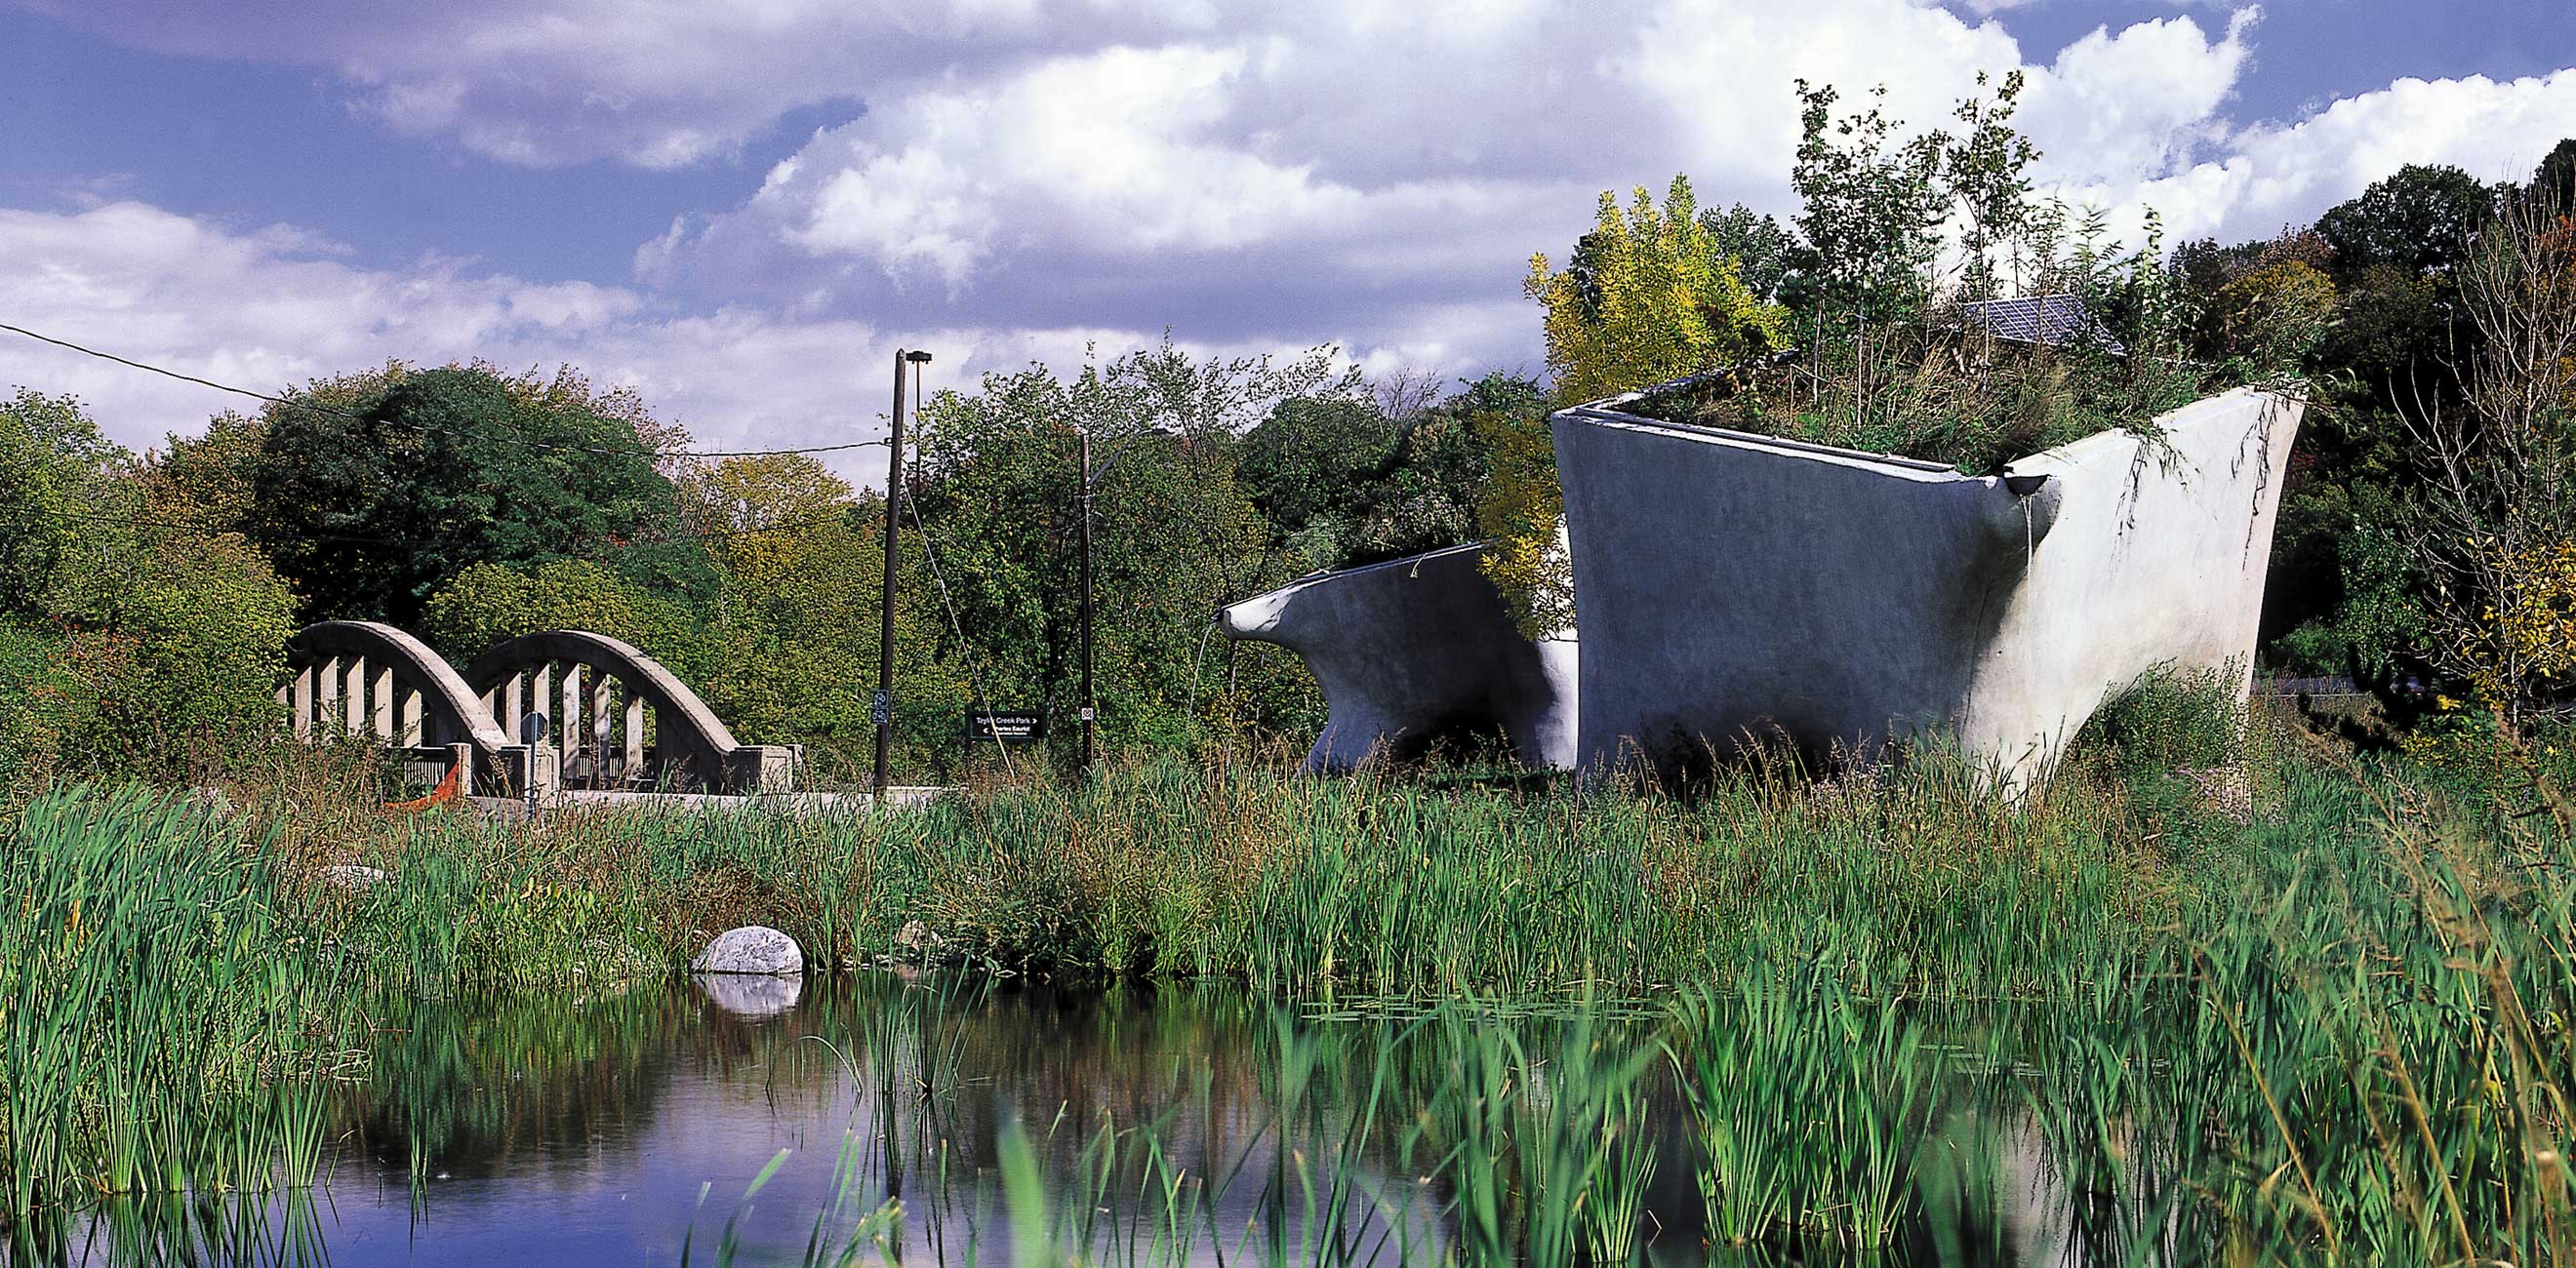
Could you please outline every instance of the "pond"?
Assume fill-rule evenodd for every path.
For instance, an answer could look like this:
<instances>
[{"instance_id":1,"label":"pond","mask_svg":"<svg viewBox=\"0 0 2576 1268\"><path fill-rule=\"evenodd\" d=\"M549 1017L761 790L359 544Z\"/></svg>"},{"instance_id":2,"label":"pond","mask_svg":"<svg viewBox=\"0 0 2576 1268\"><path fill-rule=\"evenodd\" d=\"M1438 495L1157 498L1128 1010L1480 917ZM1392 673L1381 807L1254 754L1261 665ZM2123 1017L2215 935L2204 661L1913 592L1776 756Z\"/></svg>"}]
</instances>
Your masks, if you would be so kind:
<instances>
[{"instance_id":1,"label":"pond","mask_svg":"<svg viewBox=\"0 0 2576 1268\"><path fill-rule=\"evenodd\" d=\"M1487 1258L1500 1246L1522 1260L1644 1258L1660 1263L1773 1262L1773 1255L1712 1240L1699 1183L1705 1153L1658 1037L1663 1010L1420 1011L1281 1005L1230 988L1178 986L1075 992L991 979L869 973L800 983L742 979L647 984L609 993L407 1003L384 1011L366 1077L334 1092L325 1182L307 1196L242 1205L113 1202L78 1215L44 1256L79 1263L186 1262L491 1265L1013 1261L1015 1244L1042 1235L1101 1264L1394 1263ZM2153 1215L2105 1219L2097 1201L2073 1197L2030 1121L2005 1110L1916 1115L1927 1152L1885 1262L2058 1264L2125 1259L2084 1249L2105 1239L2171 1244ZM1543 1194L1573 1167L1597 1172L1591 1191L1616 1217L1575 1219ZM1603 1149L1583 1138L1611 1120L1634 1125L1625 1144Z\"/></svg>"}]
</instances>

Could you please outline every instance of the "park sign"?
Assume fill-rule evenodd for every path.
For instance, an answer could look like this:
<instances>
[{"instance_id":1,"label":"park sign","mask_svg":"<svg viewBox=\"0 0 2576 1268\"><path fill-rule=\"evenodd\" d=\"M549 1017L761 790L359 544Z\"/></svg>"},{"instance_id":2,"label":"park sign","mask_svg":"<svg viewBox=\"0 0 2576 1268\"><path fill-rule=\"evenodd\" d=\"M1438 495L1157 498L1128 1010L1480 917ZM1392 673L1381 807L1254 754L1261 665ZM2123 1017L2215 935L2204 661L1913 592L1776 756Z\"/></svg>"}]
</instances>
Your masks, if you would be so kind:
<instances>
[{"instance_id":1,"label":"park sign","mask_svg":"<svg viewBox=\"0 0 2576 1268\"><path fill-rule=\"evenodd\" d=\"M1034 710L978 711L970 713L968 731L971 740L1009 743L1037 743L1045 738L1044 714Z\"/></svg>"}]
</instances>

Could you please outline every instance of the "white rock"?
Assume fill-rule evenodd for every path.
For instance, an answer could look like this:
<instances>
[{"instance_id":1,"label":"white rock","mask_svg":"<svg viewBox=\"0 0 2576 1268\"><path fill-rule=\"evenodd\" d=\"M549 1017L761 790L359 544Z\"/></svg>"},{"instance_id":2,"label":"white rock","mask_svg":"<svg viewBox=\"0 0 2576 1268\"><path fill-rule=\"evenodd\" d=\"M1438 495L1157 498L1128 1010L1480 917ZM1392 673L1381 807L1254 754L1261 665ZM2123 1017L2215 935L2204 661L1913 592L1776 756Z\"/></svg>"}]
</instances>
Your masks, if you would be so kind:
<instances>
[{"instance_id":1,"label":"white rock","mask_svg":"<svg viewBox=\"0 0 2576 1268\"><path fill-rule=\"evenodd\" d=\"M804 956L794 940L778 930L763 926L749 926L729 930L715 937L689 965L692 973L770 976L800 976L804 969Z\"/></svg>"},{"instance_id":2,"label":"white rock","mask_svg":"<svg viewBox=\"0 0 2576 1268\"><path fill-rule=\"evenodd\" d=\"M342 864L326 866L319 871L318 876L324 883L343 890L357 892L371 888L387 880L387 873L381 869L364 865Z\"/></svg>"}]
</instances>

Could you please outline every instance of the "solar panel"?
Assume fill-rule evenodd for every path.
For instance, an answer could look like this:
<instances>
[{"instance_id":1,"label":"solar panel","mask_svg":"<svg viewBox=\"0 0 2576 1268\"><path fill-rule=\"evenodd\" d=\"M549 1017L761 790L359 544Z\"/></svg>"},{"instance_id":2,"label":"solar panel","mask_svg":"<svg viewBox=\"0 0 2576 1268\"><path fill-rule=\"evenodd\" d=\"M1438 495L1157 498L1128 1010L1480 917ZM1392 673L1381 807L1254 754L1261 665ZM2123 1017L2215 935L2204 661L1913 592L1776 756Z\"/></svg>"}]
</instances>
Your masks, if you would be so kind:
<instances>
[{"instance_id":1,"label":"solar panel","mask_svg":"<svg viewBox=\"0 0 2576 1268\"><path fill-rule=\"evenodd\" d=\"M1974 302L1962 306L1968 318L1986 327L1997 339L2057 346L2089 341L2114 355L2126 355L2123 346L2091 316L2077 296L2063 293L2017 299Z\"/></svg>"}]
</instances>

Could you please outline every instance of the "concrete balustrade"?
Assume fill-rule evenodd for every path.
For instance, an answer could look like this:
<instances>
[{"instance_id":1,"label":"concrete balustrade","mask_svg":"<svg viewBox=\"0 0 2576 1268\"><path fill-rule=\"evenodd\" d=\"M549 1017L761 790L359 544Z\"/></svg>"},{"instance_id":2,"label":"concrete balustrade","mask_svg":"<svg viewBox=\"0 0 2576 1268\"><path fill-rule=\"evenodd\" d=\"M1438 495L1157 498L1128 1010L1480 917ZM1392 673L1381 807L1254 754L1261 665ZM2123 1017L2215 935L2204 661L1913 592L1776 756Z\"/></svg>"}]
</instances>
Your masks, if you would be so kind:
<instances>
[{"instance_id":1,"label":"concrete balustrade","mask_svg":"<svg viewBox=\"0 0 2576 1268\"><path fill-rule=\"evenodd\" d=\"M741 745L693 692L653 659L622 641L578 631L554 631L511 640L484 654L464 675L412 636L382 623L337 621L308 626L289 643L289 680L276 692L294 736L309 743L350 736L376 739L399 751L419 771L465 769L461 782L476 795L515 797L556 792L566 767L587 768L584 787L723 793L782 793L794 790L793 751L785 746ZM549 736L533 750L518 740L519 719L532 710L549 714Z\"/></svg>"}]
</instances>

